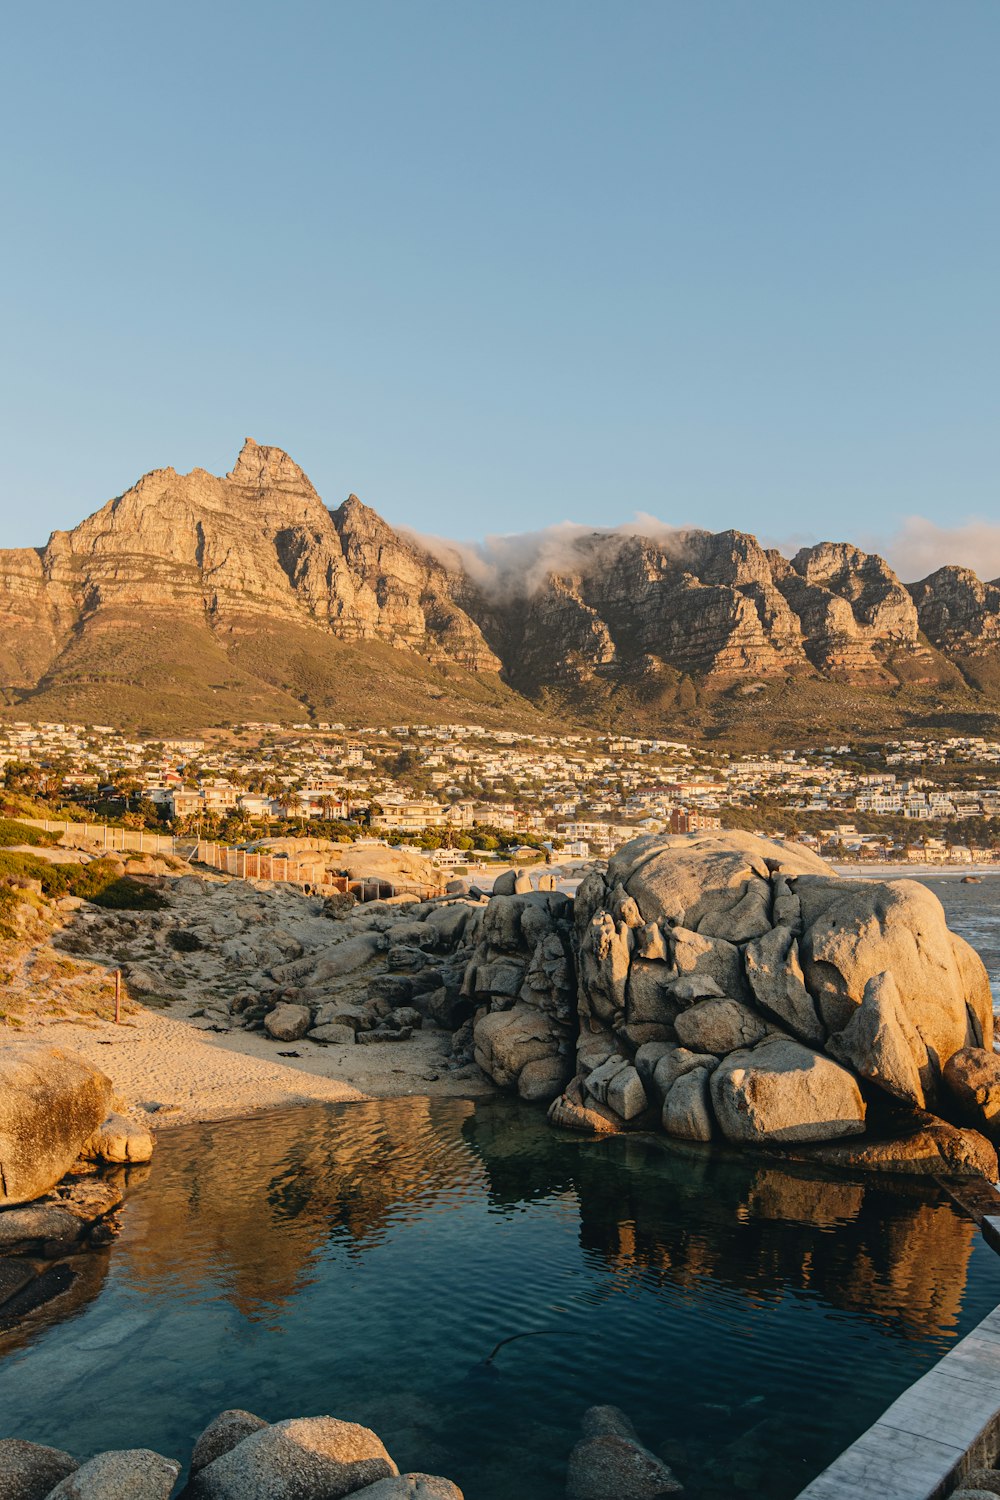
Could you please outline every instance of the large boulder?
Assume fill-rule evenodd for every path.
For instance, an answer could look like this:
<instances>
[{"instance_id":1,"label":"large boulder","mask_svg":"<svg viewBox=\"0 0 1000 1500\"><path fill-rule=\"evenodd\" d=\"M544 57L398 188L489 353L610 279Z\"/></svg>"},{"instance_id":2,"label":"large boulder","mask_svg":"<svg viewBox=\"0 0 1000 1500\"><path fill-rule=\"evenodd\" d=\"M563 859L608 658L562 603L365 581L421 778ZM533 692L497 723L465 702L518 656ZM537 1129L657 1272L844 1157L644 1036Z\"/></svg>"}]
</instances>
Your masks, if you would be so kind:
<instances>
[{"instance_id":1,"label":"large boulder","mask_svg":"<svg viewBox=\"0 0 1000 1500\"><path fill-rule=\"evenodd\" d=\"M0 1207L25 1203L46 1193L66 1174L85 1144L109 1114L112 1094L111 1082L103 1073L70 1051L33 1042L15 1041L0 1046Z\"/></svg>"},{"instance_id":2,"label":"large boulder","mask_svg":"<svg viewBox=\"0 0 1000 1500\"><path fill-rule=\"evenodd\" d=\"M828 1036L844 1030L863 1001L867 984L885 971L892 974L901 1005L920 1041L920 1055L916 1058L926 1099L931 1102L937 1094L941 1069L953 1053L969 1045L992 1046L993 1020L988 983L978 983L978 969L986 981L985 969L971 961L967 947L957 947L937 896L916 880L845 882L804 931L801 946L803 974Z\"/></svg>"},{"instance_id":3,"label":"large boulder","mask_svg":"<svg viewBox=\"0 0 1000 1500\"><path fill-rule=\"evenodd\" d=\"M168 1500L180 1470L181 1465L150 1450L110 1450L97 1455L60 1482L51 1490L48 1500Z\"/></svg>"},{"instance_id":4,"label":"large boulder","mask_svg":"<svg viewBox=\"0 0 1000 1500\"><path fill-rule=\"evenodd\" d=\"M732 918L748 894L755 905L771 906L770 873L780 867L785 874L831 874L830 866L803 846L765 839L734 830L697 836L656 834L640 836L619 848L608 863L607 885L613 888L618 882L635 901L645 922L663 919L696 931L704 918L710 918L709 926L715 926L723 915Z\"/></svg>"},{"instance_id":5,"label":"large boulder","mask_svg":"<svg viewBox=\"0 0 1000 1500\"><path fill-rule=\"evenodd\" d=\"M367 1428L326 1416L285 1420L253 1432L201 1469L192 1479L189 1487L193 1500L337 1500L379 1480L396 1475L399 1471L376 1434Z\"/></svg>"},{"instance_id":6,"label":"large boulder","mask_svg":"<svg viewBox=\"0 0 1000 1500\"><path fill-rule=\"evenodd\" d=\"M961 1117L996 1145L1000 1145L1000 1055L975 1046L958 1050L946 1063L943 1076L946 1090Z\"/></svg>"},{"instance_id":7,"label":"large boulder","mask_svg":"<svg viewBox=\"0 0 1000 1500\"><path fill-rule=\"evenodd\" d=\"M304 1037L311 1025L311 1014L308 1007L288 1002L282 1002L266 1015L264 1022L265 1029L271 1038L285 1042L294 1042Z\"/></svg>"},{"instance_id":8,"label":"large boulder","mask_svg":"<svg viewBox=\"0 0 1000 1500\"><path fill-rule=\"evenodd\" d=\"M2 1438L0 1442L0 1500L45 1500L59 1483L78 1469L78 1463L68 1453L46 1446L14 1438Z\"/></svg>"},{"instance_id":9,"label":"large boulder","mask_svg":"<svg viewBox=\"0 0 1000 1500\"><path fill-rule=\"evenodd\" d=\"M773 1036L751 1050L732 1052L711 1075L711 1094L715 1115L723 1134L734 1144L827 1140L863 1133L867 1112L857 1081L848 1069L791 1038Z\"/></svg>"}]
</instances>

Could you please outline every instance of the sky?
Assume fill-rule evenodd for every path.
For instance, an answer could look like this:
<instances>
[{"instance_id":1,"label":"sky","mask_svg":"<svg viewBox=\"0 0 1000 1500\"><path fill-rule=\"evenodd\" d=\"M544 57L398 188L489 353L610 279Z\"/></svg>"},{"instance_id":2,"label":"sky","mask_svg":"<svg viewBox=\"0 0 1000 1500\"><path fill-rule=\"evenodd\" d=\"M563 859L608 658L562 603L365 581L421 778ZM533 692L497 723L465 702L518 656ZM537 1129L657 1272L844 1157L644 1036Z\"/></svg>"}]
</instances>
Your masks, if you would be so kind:
<instances>
[{"instance_id":1,"label":"sky","mask_svg":"<svg viewBox=\"0 0 1000 1500\"><path fill-rule=\"evenodd\" d=\"M1000 7L995 0L622 0L458 0L145 5L51 0L5 9L0 306L0 546L40 545L157 466L227 472L247 434L290 451L331 507L353 490L392 523L464 540L560 525L619 526L641 512L671 525L741 528L780 545L843 538L883 549L908 578L951 560L1000 576Z\"/></svg>"}]
</instances>

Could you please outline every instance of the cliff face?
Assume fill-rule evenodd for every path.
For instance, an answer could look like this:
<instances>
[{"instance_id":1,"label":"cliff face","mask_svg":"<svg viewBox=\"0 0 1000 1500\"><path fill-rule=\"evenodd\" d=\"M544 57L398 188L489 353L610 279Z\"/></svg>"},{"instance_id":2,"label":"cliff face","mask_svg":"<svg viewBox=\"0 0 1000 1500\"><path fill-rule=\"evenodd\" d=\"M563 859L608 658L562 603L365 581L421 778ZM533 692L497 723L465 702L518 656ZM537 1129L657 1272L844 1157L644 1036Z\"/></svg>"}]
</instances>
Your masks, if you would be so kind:
<instances>
[{"instance_id":1,"label":"cliff face","mask_svg":"<svg viewBox=\"0 0 1000 1500\"><path fill-rule=\"evenodd\" d=\"M549 577L525 606L523 633L508 670L528 688L600 674L650 675L668 668L719 685L745 678L814 676L887 686L898 681L896 669L905 661L907 679L936 676L940 666L919 640L918 614L909 592L883 560L847 544L822 544L799 552L792 560L761 548L752 535L732 531L715 534L690 531L666 547L646 538L594 537L578 543L579 567Z\"/></svg>"},{"instance_id":2,"label":"cliff face","mask_svg":"<svg viewBox=\"0 0 1000 1500\"><path fill-rule=\"evenodd\" d=\"M248 439L228 476L156 470L69 532L54 532L45 548L0 551L0 695L10 704L24 702L60 683L88 684L95 692L71 701L111 715L122 683L141 699L152 682L174 683L178 702L195 678L211 694L226 694L225 713L264 680L280 692L274 714L315 698L310 686L322 678L324 703L336 704L344 646L396 648L381 680L438 672L446 682L507 684L530 697L546 689L609 690L627 683L644 690L687 678L712 691L753 679L793 682L799 679L893 689L900 683L961 683L951 663L1000 658L1000 587L959 568L943 568L908 591L884 561L847 544L819 544L787 559L744 533L691 531L661 539L600 532L578 538L561 568L529 586L509 584L502 598L484 593L457 561L443 562L352 496L332 513L288 454ZM173 669L182 642L188 676Z\"/></svg>"},{"instance_id":3,"label":"cliff face","mask_svg":"<svg viewBox=\"0 0 1000 1500\"><path fill-rule=\"evenodd\" d=\"M970 570L955 566L945 566L911 588L921 627L930 641L942 651L978 656L996 651L1000 645L1000 579L985 584Z\"/></svg>"}]
</instances>

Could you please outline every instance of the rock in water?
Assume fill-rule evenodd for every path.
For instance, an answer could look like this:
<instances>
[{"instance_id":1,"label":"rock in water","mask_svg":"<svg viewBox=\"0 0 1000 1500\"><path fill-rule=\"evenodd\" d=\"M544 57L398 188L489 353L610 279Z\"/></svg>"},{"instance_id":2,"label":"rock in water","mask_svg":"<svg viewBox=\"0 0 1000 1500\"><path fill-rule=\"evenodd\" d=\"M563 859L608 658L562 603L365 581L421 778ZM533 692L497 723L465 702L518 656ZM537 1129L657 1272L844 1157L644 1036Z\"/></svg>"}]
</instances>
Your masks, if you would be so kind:
<instances>
[{"instance_id":1,"label":"rock in water","mask_svg":"<svg viewBox=\"0 0 1000 1500\"><path fill-rule=\"evenodd\" d=\"M57 1485L50 1493L48 1500L169 1500L181 1465L150 1450L136 1449L104 1452L91 1459Z\"/></svg>"},{"instance_id":2,"label":"rock in water","mask_svg":"<svg viewBox=\"0 0 1000 1500\"><path fill-rule=\"evenodd\" d=\"M0 1500L45 1500L61 1480L78 1470L77 1462L69 1454L53 1448L13 1438L0 1439Z\"/></svg>"},{"instance_id":3,"label":"rock in water","mask_svg":"<svg viewBox=\"0 0 1000 1500\"><path fill-rule=\"evenodd\" d=\"M190 1465L190 1471L192 1476L224 1454L230 1451L247 1436L268 1426L264 1420L242 1409L232 1409L221 1412L202 1432L195 1443Z\"/></svg>"},{"instance_id":4,"label":"rock in water","mask_svg":"<svg viewBox=\"0 0 1000 1500\"><path fill-rule=\"evenodd\" d=\"M399 1471L375 1433L364 1427L325 1416L284 1420L250 1434L195 1475L189 1487L193 1500L337 1500L379 1480L397 1475Z\"/></svg>"},{"instance_id":5,"label":"rock in water","mask_svg":"<svg viewBox=\"0 0 1000 1500\"><path fill-rule=\"evenodd\" d=\"M656 1500L660 1497L680 1492L682 1487L668 1466L634 1439L611 1433L584 1439L575 1446L569 1457L566 1490L567 1500Z\"/></svg>"},{"instance_id":6,"label":"rock in water","mask_svg":"<svg viewBox=\"0 0 1000 1500\"><path fill-rule=\"evenodd\" d=\"M65 1175L90 1137L108 1115L112 1091L110 1079L79 1056L67 1050L26 1041L6 1043L0 1048L0 1206L26 1203L48 1191Z\"/></svg>"},{"instance_id":7,"label":"rock in water","mask_svg":"<svg viewBox=\"0 0 1000 1500\"><path fill-rule=\"evenodd\" d=\"M463 1492L453 1483L444 1477L415 1473L410 1473L381 1480L354 1493L354 1500L463 1500Z\"/></svg>"}]
</instances>

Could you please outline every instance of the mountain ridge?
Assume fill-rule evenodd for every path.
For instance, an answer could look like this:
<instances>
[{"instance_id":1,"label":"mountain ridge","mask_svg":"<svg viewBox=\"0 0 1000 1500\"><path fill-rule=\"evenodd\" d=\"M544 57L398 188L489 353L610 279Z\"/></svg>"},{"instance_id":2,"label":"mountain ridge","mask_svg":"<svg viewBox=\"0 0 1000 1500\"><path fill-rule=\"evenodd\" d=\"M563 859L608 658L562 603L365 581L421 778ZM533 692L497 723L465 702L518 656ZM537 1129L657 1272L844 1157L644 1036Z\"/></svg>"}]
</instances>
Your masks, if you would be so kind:
<instances>
[{"instance_id":1,"label":"mountain ridge","mask_svg":"<svg viewBox=\"0 0 1000 1500\"><path fill-rule=\"evenodd\" d=\"M69 530L53 532L44 547L0 550L0 696L8 712L138 722L168 717L189 725L263 718L415 716L538 719L552 713L592 722L691 725L694 733L717 733L749 719L751 697L794 726L794 704L821 703L830 723L864 710L872 724L917 722L938 711L991 721L1000 711L1000 584L948 565L907 588L883 559L845 542L821 542L788 558L745 532L690 529L663 537L599 530L571 537L553 568L529 567L492 590L464 564L458 548L443 557L413 534L392 527L353 494L331 510L286 451L247 439L228 475L155 469Z\"/></svg>"}]
</instances>

